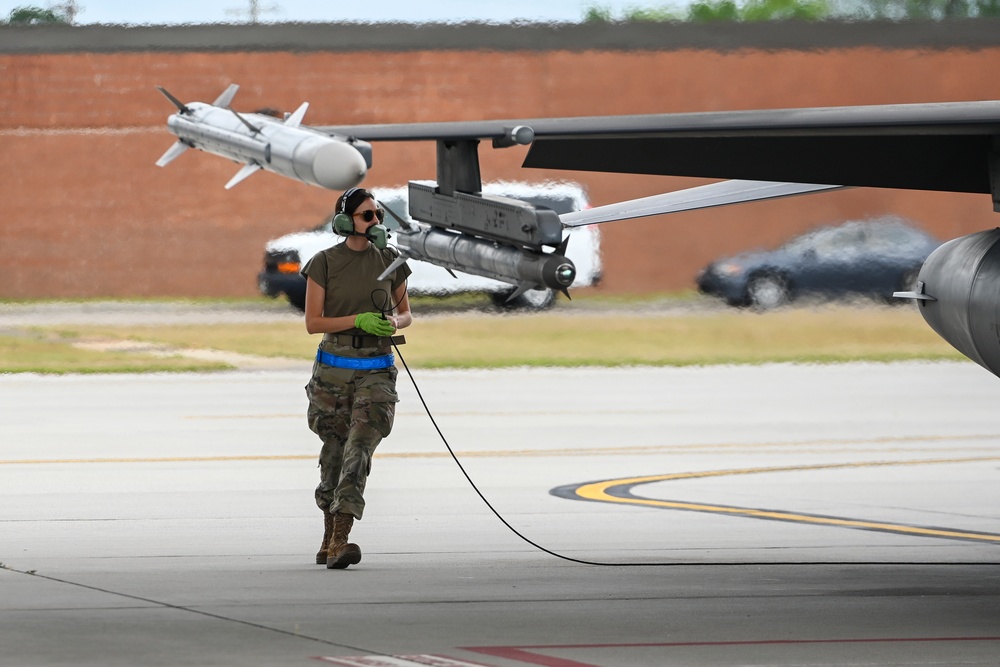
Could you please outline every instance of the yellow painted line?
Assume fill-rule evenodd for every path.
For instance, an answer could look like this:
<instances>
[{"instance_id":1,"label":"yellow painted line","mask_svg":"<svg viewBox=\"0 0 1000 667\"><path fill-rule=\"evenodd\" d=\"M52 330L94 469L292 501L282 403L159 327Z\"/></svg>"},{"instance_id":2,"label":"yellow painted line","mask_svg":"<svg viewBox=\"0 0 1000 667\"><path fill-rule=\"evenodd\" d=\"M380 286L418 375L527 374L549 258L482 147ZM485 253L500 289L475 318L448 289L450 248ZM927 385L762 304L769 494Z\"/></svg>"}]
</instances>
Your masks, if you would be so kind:
<instances>
[{"instance_id":1,"label":"yellow painted line","mask_svg":"<svg viewBox=\"0 0 1000 667\"><path fill-rule=\"evenodd\" d=\"M854 449L831 450L827 448L815 450L801 450L806 446L822 447L826 445L864 445L898 443L943 443L976 440L1000 439L999 435L990 435L893 437L869 439L836 439L770 443L737 443L658 445L591 448L518 449L457 452L458 458L531 457L584 456L598 456L614 454L654 454L735 450L783 450L789 448L798 448L796 453L856 453L869 452L877 453L927 451L923 449L882 448L862 450ZM137 463L243 461L312 460L318 458L318 454L294 455L239 455L164 457L127 457L0 460L0 465L19 465L105 463ZM730 474L747 474L754 471L769 472L780 471L780 468L760 468L733 472L723 471L692 473L680 473L681 476L667 475L660 478L636 478L651 481L665 481L672 479L718 476ZM375 458L385 459L450 458L448 451L432 452L380 452L375 454ZM838 467L886 465L903 465L896 462L879 463L833 464L824 467ZM998 447L979 447L974 450L993 451ZM803 470L809 467L793 466L788 470Z\"/></svg>"},{"instance_id":2,"label":"yellow painted line","mask_svg":"<svg viewBox=\"0 0 1000 667\"><path fill-rule=\"evenodd\" d=\"M609 480L582 485L576 494L595 500L607 498L618 499L605 493L606 489L617 486L634 485L663 481L780 472L871 467L882 467L906 465L919 465L990 461L1000 461L1000 456L988 456L984 457L971 457L898 461L851 462L840 463L748 468L678 473ZM594 498L586 494L594 494Z\"/></svg>"},{"instance_id":3,"label":"yellow painted line","mask_svg":"<svg viewBox=\"0 0 1000 667\"><path fill-rule=\"evenodd\" d=\"M81 464L124 463L155 463L188 462L237 461L307 460L314 460L318 459L318 455L286 455L226 456L176 457L119 457L97 458L59 459L28 459L0 460L0 465Z\"/></svg>"},{"instance_id":4,"label":"yellow painted line","mask_svg":"<svg viewBox=\"0 0 1000 667\"><path fill-rule=\"evenodd\" d=\"M299 413L284 413L266 414L263 413L259 414L243 414L221 415L188 415L183 418L193 420L221 420L282 419L293 418L300 419L304 416Z\"/></svg>"},{"instance_id":5,"label":"yellow painted line","mask_svg":"<svg viewBox=\"0 0 1000 667\"><path fill-rule=\"evenodd\" d=\"M609 493L609 489L657 482L741 475L815 470L1000 461L1000 456L861 462L747 468L677 473L607 480L582 485L573 490L576 496L592 501L693 511L880 531L921 536L965 539L1000 543L1000 535L973 533L957 530L928 528L844 518L815 516L790 512L733 507L718 505L615 496ZM148 463L317 460L315 455L254 455L175 457L130 457L75 459L28 459L0 460L0 465L91 464ZM558 450L514 450L458 453L460 457L539 456L592 454L596 450L562 449ZM443 458L451 456L446 452L376 453L377 458ZM599 453L641 451L650 447L625 447L598 449ZM921 437L916 440L948 440L944 437ZM958 439L980 439L994 436L966 436Z\"/></svg>"},{"instance_id":6,"label":"yellow painted line","mask_svg":"<svg viewBox=\"0 0 1000 667\"><path fill-rule=\"evenodd\" d=\"M533 416L547 417L568 416L585 416L592 415L593 411L581 410L517 410L475 411L463 410L447 412L434 412L437 417L501 417L514 416L518 417ZM305 413L276 413L274 414L240 414L218 415L186 415L184 419L199 420L218 420L272 418L288 418L305 419ZM643 415L648 414L648 410L614 410L602 414L631 415ZM416 416L422 416L426 413L422 410L397 410L397 416L402 414ZM661 411L661 414L677 414L681 411Z\"/></svg>"},{"instance_id":7,"label":"yellow painted line","mask_svg":"<svg viewBox=\"0 0 1000 667\"><path fill-rule=\"evenodd\" d=\"M624 504L713 513L738 516L861 529L929 537L952 538L1000 543L1000 535L941 528L930 528L900 524L844 518L818 516L789 512L708 504L658 500L638 497L613 495L608 489L665 481L780 472L852 468L947 464L992 461L1000 461L1000 456L990 456L919 460L863 462L750 468L667 474L600 481L582 485L573 491L581 498L601 502Z\"/></svg>"},{"instance_id":8,"label":"yellow painted line","mask_svg":"<svg viewBox=\"0 0 1000 667\"><path fill-rule=\"evenodd\" d=\"M125 457L54 459L22 459L0 460L0 465L85 464L153 463L196 462L283 461L306 460L314 461L318 459L318 452L314 454L302 455L244 455L169 457ZM375 454L375 458L392 459L433 458L451 458L448 452L401 452L391 453ZM517 455L517 452L467 452L458 454L459 458L505 456Z\"/></svg>"}]
</instances>

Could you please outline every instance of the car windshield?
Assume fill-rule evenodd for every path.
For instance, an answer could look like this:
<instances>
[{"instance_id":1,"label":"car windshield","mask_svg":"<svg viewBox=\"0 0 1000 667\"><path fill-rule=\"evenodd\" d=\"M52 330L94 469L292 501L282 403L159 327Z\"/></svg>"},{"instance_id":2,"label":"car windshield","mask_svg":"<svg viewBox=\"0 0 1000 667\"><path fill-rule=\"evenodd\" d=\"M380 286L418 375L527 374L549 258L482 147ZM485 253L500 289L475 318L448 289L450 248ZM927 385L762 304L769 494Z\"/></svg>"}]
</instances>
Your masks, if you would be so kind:
<instances>
[{"instance_id":1,"label":"car windshield","mask_svg":"<svg viewBox=\"0 0 1000 667\"><path fill-rule=\"evenodd\" d=\"M793 239L784 246L784 250L791 254L799 256L808 254L812 255L825 256L835 253L846 244L855 244L857 240L852 238L853 234L845 234L845 228L823 228Z\"/></svg>"},{"instance_id":2,"label":"car windshield","mask_svg":"<svg viewBox=\"0 0 1000 667\"><path fill-rule=\"evenodd\" d=\"M922 233L898 222L867 222L849 223L836 227L822 228L791 240L782 248L789 253L796 255L810 254L820 258L836 256L852 252L862 251L885 255L915 248L930 242Z\"/></svg>"}]
</instances>

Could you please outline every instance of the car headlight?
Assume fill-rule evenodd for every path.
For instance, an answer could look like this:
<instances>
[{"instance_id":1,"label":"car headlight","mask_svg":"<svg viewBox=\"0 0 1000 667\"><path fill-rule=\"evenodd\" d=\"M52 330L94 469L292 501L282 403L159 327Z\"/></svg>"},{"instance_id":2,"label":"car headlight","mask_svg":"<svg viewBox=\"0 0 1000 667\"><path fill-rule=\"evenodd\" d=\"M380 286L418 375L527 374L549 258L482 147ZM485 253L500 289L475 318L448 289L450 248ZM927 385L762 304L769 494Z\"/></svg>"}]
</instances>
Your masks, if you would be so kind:
<instances>
[{"instance_id":1,"label":"car headlight","mask_svg":"<svg viewBox=\"0 0 1000 667\"><path fill-rule=\"evenodd\" d=\"M719 275L732 276L742 273L743 269L739 264L731 263L723 263L716 266L716 270Z\"/></svg>"},{"instance_id":2,"label":"car headlight","mask_svg":"<svg viewBox=\"0 0 1000 667\"><path fill-rule=\"evenodd\" d=\"M285 251L270 251L265 254L265 266L267 269L274 270L280 273L299 273L301 266L300 259L297 250L289 250Z\"/></svg>"}]
</instances>

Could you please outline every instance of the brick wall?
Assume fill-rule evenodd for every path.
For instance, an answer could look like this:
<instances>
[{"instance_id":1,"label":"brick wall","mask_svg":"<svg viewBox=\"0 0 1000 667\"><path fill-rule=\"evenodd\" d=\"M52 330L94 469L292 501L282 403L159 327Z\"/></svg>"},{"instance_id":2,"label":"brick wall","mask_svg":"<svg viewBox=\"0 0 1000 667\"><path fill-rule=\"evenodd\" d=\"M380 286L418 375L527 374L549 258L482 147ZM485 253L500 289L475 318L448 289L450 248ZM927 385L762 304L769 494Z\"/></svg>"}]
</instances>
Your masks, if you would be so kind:
<instances>
[{"instance_id":1,"label":"brick wall","mask_svg":"<svg viewBox=\"0 0 1000 667\"><path fill-rule=\"evenodd\" d=\"M243 111L266 106L292 111L303 99L311 102L306 124L338 124L668 112L974 100L996 97L992 73L1000 57L1000 47L886 48L875 45L817 50L709 49L306 51L0 53L0 148L4 157L0 191L0 246L5 254L0 273L0 298L116 296L252 296L266 240L320 223L337 195L262 172L228 192L222 187L239 166L192 151L162 170L153 164L172 142L164 123L173 108L153 87L160 84L184 100L212 101L231 81L242 86L232 106ZM943 239L997 225L987 196L899 191L854 190L603 226L605 293L658 292L692 287L695 272L716 256L776 243L816 225L890 213L904 215ZM519 169L524 148L498 150L481 148L483 179L572 179L585 185L595 206L699 183L688 179ZM375 144L375 165L365 184L391 186L434 175L434 144Z\"/></svg>"}]
</instances>

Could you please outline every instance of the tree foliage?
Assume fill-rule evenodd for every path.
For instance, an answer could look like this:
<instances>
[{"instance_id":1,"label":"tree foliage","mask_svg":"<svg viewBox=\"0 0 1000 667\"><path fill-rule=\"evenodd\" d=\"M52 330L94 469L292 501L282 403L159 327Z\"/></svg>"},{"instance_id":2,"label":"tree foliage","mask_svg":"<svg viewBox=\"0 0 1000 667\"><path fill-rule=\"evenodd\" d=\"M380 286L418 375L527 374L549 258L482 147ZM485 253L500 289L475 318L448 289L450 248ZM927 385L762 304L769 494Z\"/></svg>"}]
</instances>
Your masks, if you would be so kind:
<instances>
[{"instance_id":1,"label":"tree foliage","mask_svg":"<svg viewBox=\"0 0 1000 667\"><path fill-rule=\"evenodd\" d=\"M731 0L697 0L689 6L686 20L694 22L721 21L765 21L790 19L811 20L821 20L830 16L831 11L827 0L748 0L741 5Z\"/></svg>"},{"instance_id":2,"label":"tree foliage","mask_svg":"<svg viewBox=\"0 0 1000 667\"><path fill-rule=\"evenodd\" d=\"M16 25L62 24L69 23L65 15L52 9L45 9L34 6L21 6L13 9L5 23Z\"/></svg>"},{"instance_id":3,"label":"tree foliage","mask_svg":"<svg viewBox=\"0 0 1000 667\"><path fill-rule=\"evenodd\" d=\"M958 18L1000 17L1000 0L863 0L854 12L857 18L902 20L908 19L936 20Z\"/></svg>"},{"instance_id":4,"label":"tree foliage","mask_svg":"<svg viewBox=\"0 0 1000 667\"><path fill-rule=\"evenodd\" d=\"M609 8L594 5L587 9L583 20L587 22L639 21L652 22L680 21L697 22L727 21L818 20L834 18L861 20L889 19L894 20L933 20L963 18L1000 17L1000 0L741 0L694 0L683 12L669 6L651 7L630 7L619 17L615 17Z\"/></svg>"},{"instance_id":5,"label":"tree foliage","mask_svg":"<svg viewBox=\"0 0 1000 667\"><path fill-rule=\"evenodd\" d=\"M698 22L725 21L736 21L740 20L740 9L733 0L699 0L689 5L687 20Z\"/></svg>"},{"instance_id":6,"label":"tree foliage","mask_svg":"<svg viewBox=\"0 0 1000 667\"><path fill-rule=\"evenodd\" d=\"M829 17L831 13L830 4L825 0L750 0L741 7L742 20L749 21L763 21L793 19L808 20L821 20Z\"/></svg>"}]
</instances>

